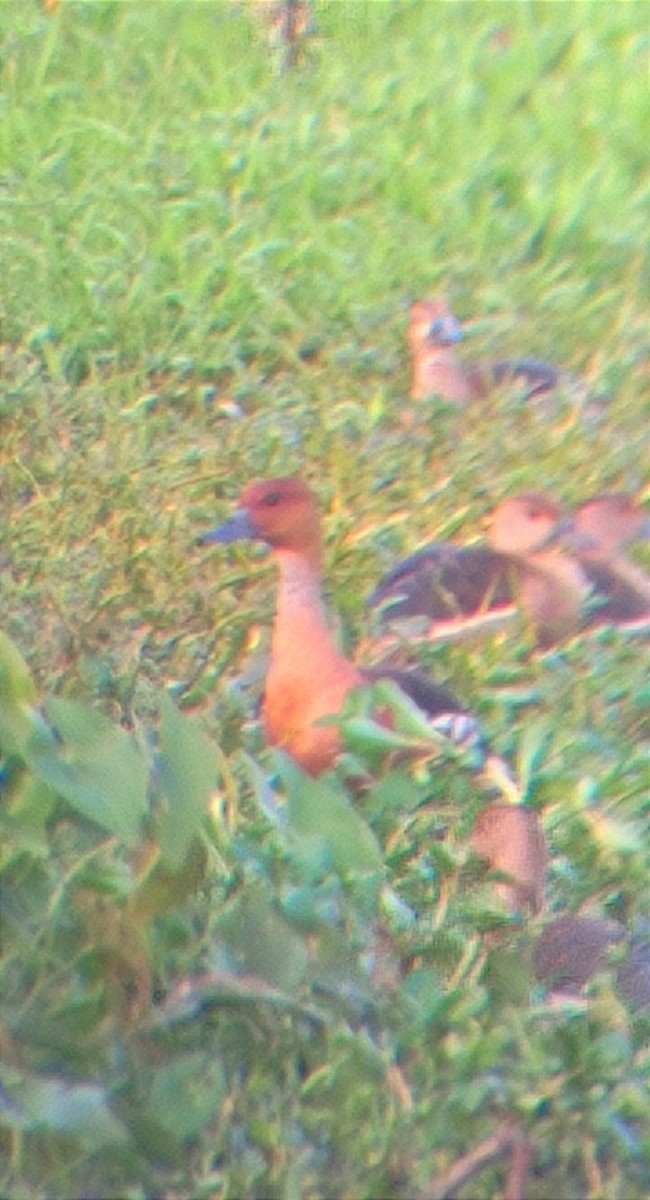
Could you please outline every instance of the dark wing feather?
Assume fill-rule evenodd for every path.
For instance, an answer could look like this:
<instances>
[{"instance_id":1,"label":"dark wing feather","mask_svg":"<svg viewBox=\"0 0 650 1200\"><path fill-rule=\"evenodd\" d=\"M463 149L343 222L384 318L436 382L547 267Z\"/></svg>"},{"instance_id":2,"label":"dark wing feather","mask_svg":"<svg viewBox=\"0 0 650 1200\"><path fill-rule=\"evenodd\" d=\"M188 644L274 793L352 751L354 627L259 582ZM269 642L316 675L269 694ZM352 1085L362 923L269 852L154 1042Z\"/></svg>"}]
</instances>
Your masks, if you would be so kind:
<instances>
[{"instance_id":1,"label":"dark wing feather","mask_svg":"<svg viewBox=\"0 0 650 1200\"><path fill-rule=\"evenodd\" d=\"M614 569L602 564L583 564L583 568L593 590L589 600L584 622L587 626L640 620L650 615L647 598L642 595L630 584L618 576Z\"/></svg>"},{"instance_id":2,"label":"dark wing feather","mask_svg":"<svg viewBox=\"0 0 650 1200\"><path fill-rule=\"evenodd\" d=\"M433 621L448 621L507 606L513 602L506 561L486 547L474 546L461 548L441 543L434 543L399 563L381 581L368 600L370 607L381 605L388 620L424 616Z\"/></svg>"},{"instance_id":3,"label":"dark wing feather","mask_svg":"<svg viewBox=\"0 0 650 1200\"><path fill-rule=\"evenodd\" d=\"M423 670L403 669L382 665L364 669L364 674L370 682L389 680L395 683L422 711L426 716L433 717L450 712L465 712L466 710L446 687L434 682Z\"/></svg>"},{"instance_id":4,"label":"dark wing feather","mask_svg":"<svg viewBox=\"0 0 650 1200\"><path fill-rule=\"evenodd\" d=\"M525 358L520 360L504 360L494 363L491 367L494 381L498 384L510 378L522 378L532 385L526 394L526 400L546 392L557 386L559 381L559 375L557 369L550 364L531 358Z\"/></svg>"}]
</instances>

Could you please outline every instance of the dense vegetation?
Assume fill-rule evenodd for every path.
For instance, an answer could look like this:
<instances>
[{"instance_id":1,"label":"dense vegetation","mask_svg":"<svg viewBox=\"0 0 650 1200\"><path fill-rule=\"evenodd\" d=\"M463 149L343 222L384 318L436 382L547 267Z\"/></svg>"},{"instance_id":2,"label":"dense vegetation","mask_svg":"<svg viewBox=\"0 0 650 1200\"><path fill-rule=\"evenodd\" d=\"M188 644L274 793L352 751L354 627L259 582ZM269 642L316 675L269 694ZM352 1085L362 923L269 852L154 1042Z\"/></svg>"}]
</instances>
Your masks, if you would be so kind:
<instances>
[{"instance_id":1,"label":"dense vegetation","mask_svg":"<svg viewBox=\"0 0 650 1200\"><path fill-rule=\"evenodd\" d=\"M0 1193L15 1200L49 1197L366 1197L439 1195L451 1165L506 1127L532 1152L528 1200L639 1200L650 1192L650 1019L617 988L616 959L590 982L588 1007L553 1009L531 974L531 944L546 916L520 924L504 914L466 838L487 797L463 761L430 755L411 767L375 761L372 729L352 749L374 762L376 783L355 800L337 776L310 782L263 746L254 713L273 604L273 578L258 551L196 548L197 535L226 514L249 478L302 471L323 500L329 594L347 650L371 660L374 630L363 601L387 565L433 535L471 540L499 497L539 485L571 503L606 487L648 494L647 297L647 11L638 3L316 3L318 34L298 68L282 73L249 11L226 3L63 3L53 11L19 0L2 4L0 165L1 573L0 711L2 863ZM478 642L406 650L480 713L493 746L513 763L525 800L541 814L550 849L549 910L610 915L641 936L648 927L649 661L647 642L608 630L538 656L523 626ZM472 325L468 359L536 354L568 372L556 396L525 406L511 390L464 414L409 402L405 312L411 299L442 293ZM505 1195L507 1164L499 1160L456 1194L479 1200Z\"/></svg>"}]
</instances>

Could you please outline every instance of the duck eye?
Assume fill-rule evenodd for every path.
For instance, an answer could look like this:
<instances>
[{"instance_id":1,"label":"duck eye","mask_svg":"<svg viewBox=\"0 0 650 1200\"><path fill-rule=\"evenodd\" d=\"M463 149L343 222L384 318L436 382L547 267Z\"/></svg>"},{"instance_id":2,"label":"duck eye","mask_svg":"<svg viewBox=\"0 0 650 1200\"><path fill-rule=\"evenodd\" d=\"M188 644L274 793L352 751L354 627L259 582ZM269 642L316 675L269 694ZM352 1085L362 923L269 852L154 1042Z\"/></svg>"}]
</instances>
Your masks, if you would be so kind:
<instances>
[{"instance_id":1,"label":"duck eye","mask_svg":"<svg viewBox=\"0 0 650 1200\"><path fill-rule=\"evenodd\" d=\"M276 507L281 501L281 496L279 492L270 492L265 495L263 499L263 503L265 507Z\"/></svg>"}]
</instances>

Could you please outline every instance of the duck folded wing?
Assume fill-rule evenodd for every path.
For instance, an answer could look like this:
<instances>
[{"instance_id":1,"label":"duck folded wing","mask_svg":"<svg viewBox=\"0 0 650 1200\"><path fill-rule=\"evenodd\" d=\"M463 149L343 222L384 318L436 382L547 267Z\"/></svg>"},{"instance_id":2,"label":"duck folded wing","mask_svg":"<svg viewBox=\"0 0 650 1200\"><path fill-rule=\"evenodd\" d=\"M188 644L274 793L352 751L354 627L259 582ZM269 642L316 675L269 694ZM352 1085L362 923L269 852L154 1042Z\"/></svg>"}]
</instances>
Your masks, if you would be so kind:
<instances>
[{"instance_id":1,"label":"duck folded wing","mask_svg":"<svg viewBox=\"0 0 650 1200\"><path fill-rule=\"evenodd\" d=\"M443 543L433 543L403 560L384 576L369 598L369 607L380 608L386 620L423 616L432 621L444 621L513 606L512 590L507 564L503 557L482 546L461 547Z\"/></svg>"}]
</instances>

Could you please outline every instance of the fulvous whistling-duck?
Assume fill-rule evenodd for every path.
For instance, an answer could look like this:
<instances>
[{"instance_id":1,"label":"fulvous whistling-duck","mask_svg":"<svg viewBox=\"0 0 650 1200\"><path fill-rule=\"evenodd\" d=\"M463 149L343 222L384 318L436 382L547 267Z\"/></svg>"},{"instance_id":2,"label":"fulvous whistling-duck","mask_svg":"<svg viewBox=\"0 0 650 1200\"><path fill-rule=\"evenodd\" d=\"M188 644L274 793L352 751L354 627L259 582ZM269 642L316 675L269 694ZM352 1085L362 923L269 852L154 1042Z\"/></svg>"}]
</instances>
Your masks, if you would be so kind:
<instances>
[{"instance_id":1,"label":"fulvous whistling-duck","mask_svg":"<svg viewBox=\"0 0 650 1200\"><path fill-rule=\"evenodd\" d=\"M650 943L647 929L629 930L617 920L608 917L566 913L551 918L543 927L535 944L533 966L536 979L549 990L549 1001L555 1004L570 1002L585 1004L584 990L601 970L609 966L613 948L618 947L614 984L616 990L633 1013L647 1015L650 1010Z\"/></svg>"},{"instance_id":2,"label":"fulvous whistling-duck","mask_svg":"<svg viewBox=\"0 0 650 1200\"><path fill-rule=\"evenodd\" d=\"M496 884L496 892L512 911L528 910L537 915L544 908L547 859L546 843L539 817L533 809L520 805L495 803L487 806L477 817L472 833L472 846L477 855L486 861L491 869L508 878Z\"/></svg>"},{"instance_id":3,"label":"fulvous whistling-duck","mask_svg":"<svg viewBox=\"0 0 650 1200\"><path fill-rule=\"evenodd\" d=\"M531 385L525 398L529 399L553 388L558 384L558 372L551 366L531 358L516 360L506 360L483 366L466 366L459 357L456 348L463 335L461 325L443 300L418 301L411 306L408 338L411 354L413 371L412 376L411 399L424 400L437 395L451 404L464 406L475 400L483 399L499 384L510 379L522 378Z\"/></svg>"},{"instance_id":4,"label":"fulvous whistling-duck","mask_svg":"<svg viewBox=\"0 0 650 1200\"><path fill-rule=\"evenodd\" d=\"M519 600L540 645L546 646L579 628L582 607L591 589L583 568L563 551L581 545L585 540L563 509L545 493L531 492L501 502L490 517L487 545L462 547L436 542L411 556L390 571L371 594L369 602L372 607L380 606L388 621L422 615L432 622L429 636L444 638L455 631L493 625L515 614Z\"/></svg>"},{"instance_id":5,"label":"fulvous whistling-duck","mask_svg":"<svg viewBox=\"0 0 650 1200\"><path fill-rule=\"evenodd\" d=\"M535 946L534 968L537 979L551 988L555 996L577 996L594 975L606 964L612 945L625 939L625 929L618 921L600 917L586 917L570 913L554 918L545 925Z\"/></svg>"},{"instance_id":6,"label":"fulvous whistling-duck","mask_svg":"<svg viewBox=\"0 0 650 1200\"><path fill-rule=\"evenodd\" d=\"M610 624L625 626L650 620L650 575L627 557L625 550L635 542L650 539L650 515L626 493L603 493L582 504L576 516L576 525L586 536L585 547L577 554L593 590L585 620L587 626Z\"/></svg>"},{"instance_id":7,"label":"fulvous whistling-duck","mask_svg":"<svg viewBox=\"0 0 650 1200\"><path fill-rule=\"evenodd\" d=\"M427 637L438 640L498 625L514 614L518 596L541 646L547 646L582 627L605 624L632 625L650 619L650 576L623 553L631 543L650 538L650 516L626 493L604 493L580 505L571 523L557 506L558 522L545 541L543 525L531 520L531 513L555 502L534 493L501 503L494 512L487 545L456 546L449 543L433 543L400 562L384 578L370 596L369 605L381 608L386 622L421 616L432 622Z\"/></svg>"},{"instance_id":8,"label":"fulvous whistling-duck","mask_svg":"<svg viewBox=\"0 0 650 1200\"><path fill-rule=\"evenodd\" d=\"M249 485L241 495L239 511L224 525L199 539L202 544L249 539L263 541L270 547L280 573L270 661L265 683L262 717L268 742L285 750L304 769L315 776L332 766L343 747L338 727L322 722L341 713L349 692L382 679L392 680L431 720L432 727L461 743L479 745L480 735L475 721L446 688L432 682L423 672L382 667L361 668L345 657L335 643L321 593L322 541L320 515L312 491L297 477L266 480Z\"/></svg>"}]
</instances>

